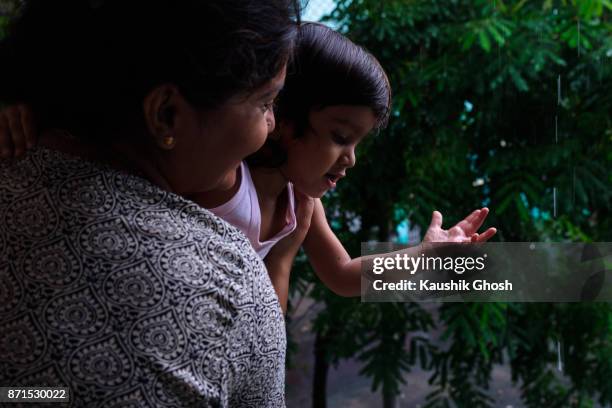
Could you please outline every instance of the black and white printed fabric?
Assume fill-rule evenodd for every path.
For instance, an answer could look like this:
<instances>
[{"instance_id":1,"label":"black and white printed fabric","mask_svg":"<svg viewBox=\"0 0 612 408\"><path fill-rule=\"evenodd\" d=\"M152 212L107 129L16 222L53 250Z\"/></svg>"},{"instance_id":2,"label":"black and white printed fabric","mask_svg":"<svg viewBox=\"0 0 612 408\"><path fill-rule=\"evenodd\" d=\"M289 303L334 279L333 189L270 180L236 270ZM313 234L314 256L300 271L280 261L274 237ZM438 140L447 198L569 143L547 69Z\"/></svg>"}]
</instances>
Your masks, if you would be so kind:
<instances>
[{"instance_id":1,"label":"black and white printed fabric","mask_svg":"<svg viewBox=\"0 0 612 408\"><path fill-rule=\"evenodd\" d=\"M144 180L47 149L34 149L22 161L0 161L0 383L4 386L65 386L70 388L73 407L284 407L284 367L286 340L283 316L264 265L241 232L195 204L158 188Z\"/></svg>"}]
</instances>

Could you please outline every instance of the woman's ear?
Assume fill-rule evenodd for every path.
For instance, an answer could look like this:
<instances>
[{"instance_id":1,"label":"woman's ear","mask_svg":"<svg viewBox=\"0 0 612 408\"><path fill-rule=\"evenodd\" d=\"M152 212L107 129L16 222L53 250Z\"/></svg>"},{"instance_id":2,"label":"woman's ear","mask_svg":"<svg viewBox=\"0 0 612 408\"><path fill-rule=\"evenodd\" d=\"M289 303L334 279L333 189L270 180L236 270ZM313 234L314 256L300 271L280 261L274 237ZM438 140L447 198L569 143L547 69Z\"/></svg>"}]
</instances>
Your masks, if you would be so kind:
<instances>
[{"instance_id":1,"label":"woman's ear","mask_svg":"<svg viewBox=\"0 0 612 408\"><path fill-rule=\"evenodd\" d=\"M168 84L164 84L157 87L150 91L145 97L143 103L144 118L147 128L155 143L159 147L165 150L169 150L173 149L177 142L177 134L176 130L177 124L177 112L183 98L176 86Z\"/></svg>"}]
</instances>

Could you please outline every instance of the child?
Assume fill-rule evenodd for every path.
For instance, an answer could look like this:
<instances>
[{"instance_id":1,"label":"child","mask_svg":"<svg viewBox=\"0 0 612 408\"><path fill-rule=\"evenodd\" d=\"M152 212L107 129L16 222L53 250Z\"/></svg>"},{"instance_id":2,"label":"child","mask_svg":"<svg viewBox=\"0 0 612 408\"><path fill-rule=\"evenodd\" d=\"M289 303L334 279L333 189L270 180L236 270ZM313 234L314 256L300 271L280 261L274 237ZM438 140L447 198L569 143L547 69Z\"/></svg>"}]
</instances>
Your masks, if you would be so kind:
<instances>
[{"instance_id":1,"label":"child","mask_svg":"<svg viewBox=\"0 0 612 408\"><path fill-rule=\"evenodd\" d=\"M360 294L361 260L351 258L328 225L320 197L346 175L346 171L355 165L355 148L370 132L386 125L391 105L391 90L386 74L378 62L372 55L343 36L321 24L306 23L301 26L296 52L283 89L279 97L276 111L278 126L261 150L242 164L234 189L225 193L194 195L194 200L240 228L249 238L254 247L266 262L272 280L284 309L288 290L288 270L272 267L270 257L265 258L268 250L295 228L295 217L293 209L293 189L314 198L314 212L303 246L316 273L328 288L342 296L355 296ZM487 241L496 232L493 227L481 235L475 234L488 214L487 208L476 211L448 232L441 229L442 217L437 211L424 241Z\"/></svg>"},{"instance_id":2,"label":"child","mask_svg":"<svg viewBox=\"0 0 612 408\"><path fill-rule=\"evenodd\" d=\"M295 56L288 73L284 89L279 97L277 110L278 124L265 146L228 176L228 189L193 194L189 198L241 229L268 266L271 279L284 311L287 300L290 262L277 262L288 251L293 256L302 241L278 243L293 232L297 225L295 206L296 189L301 203L308 206L308 197L314 198L312 218L308 226L309 215L302 216L307 231L303 246L316 273L328 288L343 296L356 296L360 294L361 260L351 258L328 225L320 198L346 175L346 171L355 165L355 148L370 132L385 126L390 111L391 91L387 77L379 63L372 55L343 36L321 24L307 23L301 27ZM480 235L476 233L488 215L488 208L476 211L448 231L442 230L442 215L436 211L423 241L432 242L484 242L496 233L492 227ZM22 139L14 146L24 146L31 128L12 135ZM15 112L27 112L23 107L13 107L11 124L16 123ZM272 108L272 101L262 101L262 114ZM0 147L7 139L0 134ZM275 128L275 122L270 122L270 131ZM275 252L267 256L275 245Z\"/></svg>"}]
</instances>

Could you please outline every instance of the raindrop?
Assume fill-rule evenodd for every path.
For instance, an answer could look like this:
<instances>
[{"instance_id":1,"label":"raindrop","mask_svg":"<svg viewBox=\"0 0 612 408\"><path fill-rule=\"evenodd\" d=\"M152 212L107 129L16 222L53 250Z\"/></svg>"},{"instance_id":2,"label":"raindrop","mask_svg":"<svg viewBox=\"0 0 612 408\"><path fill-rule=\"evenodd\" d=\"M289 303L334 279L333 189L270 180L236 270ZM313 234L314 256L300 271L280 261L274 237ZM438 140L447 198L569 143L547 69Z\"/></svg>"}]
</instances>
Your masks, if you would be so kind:
<instances>
[{"instance_id":1,"label":"raindrop","mask_svg":"<svg viewBox=\"0 0 612 408\"><path fill-rule=\"evenodd\" d=\"M422 69L423 61L424 57L423 56L423 47L420 47L419 50L419 69Z\"/></svg>"},{"instance_id":2,"label":"raindrop","mask_svg":"<svg viewBox=\"0 0 612 408\"><path fill-rule=\"evenodd\" d=\"M558 143L558 118L559 117L555 116L555 143Z\"/></svg>"},{"instance_id":3,"label":"raindrop","mask_svg":"<svg viewBox=\"0 0 612 408\"><path fill-rule=\"evenodd\" d=\"M572 202L572 206L576 205L575 204L576 190L576 170L574 166L573 169L573 185Z\"/></svg>"},{"instance_id":4,"label":"raindrop","mask_svg":"<svg viewBox=\"0 0 612 408\"><path fill-rule=\"evenodd\" d=\"M553 189L553 217L556 218L557 214L557 189L555 186Z\"/></svg>"},{"instance_id":5,"label":"raindrop","mask_svg":"<svg viewBox=\"0 0 612 408\"><path fill-rule=\"evenodd\" d=\"M563 364L561 346L561 341L559 340L557 340L557 367L558 371L563 372Z\"/></svg>"},{"instance_id":6,"label":"raindrop","mask_svg":"<svg viewBox=\"0 0 612 408\"><path fill-rule=\"evenodd\" d=\"M577 24L577 48L578 56L580 57L581 52L580 35L580 19L578 19Z\"/></svg>"},{"instance_id":7,"label":"raindrop","mask_svg":"<svg viewBox=\"0 0 612 408\"><path fill-rule=\"evenodd\" d=\"M445 53L444 58L444 78L447 78L447 56Z\"/></svg>"},{"instance_id":8,"label":"raindrop","mask_svg":"<svg viewBox=\"0 0 612 408\"><path fill-rule=\"evenodd\" d=\"M561 103L561 76L559 73L557 81L557 93L558 95L557 102L559 106Z\"/></svg>"},{"instance_id":9,"label":"raindrop","mask_svg":"<svg viewBox=\"0 0 612 408\"><path fill-rule=\"evenodd\" d=\"M590 92L591 86L590 75L587 75L586 79L587 83L587 92Z\"/></svg>"}]
</instances>

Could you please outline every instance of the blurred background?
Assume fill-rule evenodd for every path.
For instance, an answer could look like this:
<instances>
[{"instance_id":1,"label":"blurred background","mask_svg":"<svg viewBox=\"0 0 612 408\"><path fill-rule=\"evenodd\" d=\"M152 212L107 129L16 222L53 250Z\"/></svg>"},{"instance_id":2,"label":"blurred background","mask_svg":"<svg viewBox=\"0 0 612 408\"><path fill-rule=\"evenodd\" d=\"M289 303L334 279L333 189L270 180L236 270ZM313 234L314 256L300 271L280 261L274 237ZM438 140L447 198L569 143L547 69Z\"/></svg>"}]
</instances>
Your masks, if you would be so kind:
<instances>
[{"instance_id":1,"label":"blurred background","mask_svg":"<svg viewBox=\"0 0 612 408\"><path fill-rule=\"evenodd\" d=\"M611 0L309 0L302 19L325 22L375 54L389 75L395 96L389 128L365 140L357 151L358 164L324 200L332 226L353 256L359 256L361 242L374 241L418 244L434 209L442 211L447 228L478 207L487 206L492 210L486 225L499 228L495 241L612 242L611 200L612 196L612 6ZM530 303L366 304L355 298L340 298L321 286L303 255L299 256L293 271L287 325L288 338L287 405L291 407L612 407L612 304L605 303L543 304ZM0 34L18 1L0 0Z\"/></svg>"},{"instance_id":2,"label":"blurred background","mask_svg":"<svg viewBox=\"0 0 612 408\"><path fill-rule=\"evenodd\" d=\"M361 242L386 240L410 245L419 242L435 208L444 214L444 225L450 227L474 209L486 205L492 210L486 225L499 228L495 241L612 242L612 21L612 2L604 0L531 1L473 0L309 0L302 19L323 21L374 53L388 73L395 95L389 128L366 139L358 149L357 165L325 200L331 224L353 256L359 256ZM303 257L294 268L288 326L290 340L287 405L291 407L612 407L612 305L605 303L560 304L526 303L369 304L336 296L320 284Z\"/></svg>"}]
</instances>

